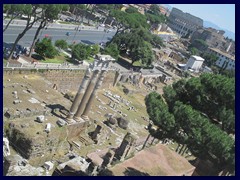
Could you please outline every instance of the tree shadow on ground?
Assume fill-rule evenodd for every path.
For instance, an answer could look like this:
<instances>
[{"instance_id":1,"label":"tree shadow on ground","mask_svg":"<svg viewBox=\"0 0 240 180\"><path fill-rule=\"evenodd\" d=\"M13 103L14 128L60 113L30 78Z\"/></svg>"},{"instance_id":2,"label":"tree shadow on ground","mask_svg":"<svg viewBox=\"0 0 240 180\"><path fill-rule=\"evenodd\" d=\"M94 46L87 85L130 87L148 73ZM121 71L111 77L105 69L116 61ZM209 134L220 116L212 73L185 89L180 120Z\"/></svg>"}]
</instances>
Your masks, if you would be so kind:
<instances>
[{"instance_id":1,"label":"tree shadow on ground","mask_svg":"<svg viewBox=\"0 0 240 180\"><path fill-rule=\"evenodd\" d=\"M67 112L68 111L65 107L60 104L50 104L45 106L51 109L51 113L55 116L61 118L63 118L62 114L63 115L67 115L62 112L66 111Z\"/></svg>"},{"instance_id":2,"label":"tree shadow on ground","mask_svg":"<svg viewBox=\"0 0 240 180\"><path fill-rule=\"evenodd\" d=\"M74 65L77 65L82 64L82 61L78 61L71 58L67 56L65 56L66 60L66 62L70 63Z\"/></svg>"},{"instance_id":3,"label":"tree shadow on ground","mask_svg":"<svg viewBox=\"0 0 240 180\"><path fill-rule=\"evenodd\" d=\"M85 44L90 45L94 45L95 43L91 41L87 40L81 40L81 42L83 42Z\"/></svg>"},{"instance_id":4,"label":"tree shadow on ground","mask_svg":"<svg viewBox=\"0 0 240 180\"><path fill-rule=\"evenodd\" d=\"M148 173L142 172L134 168L129 167L124 171L124 175L127 176L150 176Z\"/></svg>"},{"instance_id":5,"label":"tree shadow on ground","mask_svg":"<svg viewBox=\"0 0 240 180\"><path fill-rule=\"evenodd\" d=\"M98 175L99 176L114 176L113 172L108 169L103 169L105 170L100 171Z\"/></svg>"},{"instance_id":6,"label":"tree shadow on ground","mask_svg":"<svg viewBox=\"0 0 240 180\"><path fill-rule=\"evenodd\" d=\"M197 157L196 159L190 160L187 161L191 164L191 165L196 166Z\"/></svg>"},{"instance_id":7,"label":"tree shadow on ground","mask_svg":"<svg viewBox=\"0 0 240 180\"><path fill-rule=\"evenodd\" d=\"M36 60L45 60L45 58L37 54L32 54L31 57L32 58Z\"/></svg>"}]
</instances>

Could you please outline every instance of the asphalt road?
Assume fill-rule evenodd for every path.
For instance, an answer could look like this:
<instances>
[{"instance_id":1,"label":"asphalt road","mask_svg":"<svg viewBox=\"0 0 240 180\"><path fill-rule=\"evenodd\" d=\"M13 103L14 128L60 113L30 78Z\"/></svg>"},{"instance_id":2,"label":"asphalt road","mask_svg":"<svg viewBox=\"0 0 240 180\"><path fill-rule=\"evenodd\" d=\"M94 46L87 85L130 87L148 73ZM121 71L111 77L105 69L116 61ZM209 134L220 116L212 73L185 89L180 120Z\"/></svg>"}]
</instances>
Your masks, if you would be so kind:
<instances>
[{"instance_id":1,"label":"asphalt road","mask_svg":"<svg viewBox=\"0 0 240 180\"><path fill-rule=\"evenodd\" d=\"M45 35L47 35L52 38L53 43L54 42L59 39L63 39L67 41L69 44L74 42L77 43L82 42L88 44L93 44L102 42L106 42L108 41L114 36L115 32L113 31L107 33L102 31L90 30L84 30L77 31L73 29L72 29L50 28L49 29L40 31L40 34L39 38L41 39L45 37ZM11 25L3 34L3 42L8 43L13 43L17 37L19 33L21 33L24 27ZM19 42L19 44L24 46L29 48L31 44L35 35L37 28L34 27L29 30ZM70 34L68 37L66 34L68 31Z\"/></svg>"}]
</instances>

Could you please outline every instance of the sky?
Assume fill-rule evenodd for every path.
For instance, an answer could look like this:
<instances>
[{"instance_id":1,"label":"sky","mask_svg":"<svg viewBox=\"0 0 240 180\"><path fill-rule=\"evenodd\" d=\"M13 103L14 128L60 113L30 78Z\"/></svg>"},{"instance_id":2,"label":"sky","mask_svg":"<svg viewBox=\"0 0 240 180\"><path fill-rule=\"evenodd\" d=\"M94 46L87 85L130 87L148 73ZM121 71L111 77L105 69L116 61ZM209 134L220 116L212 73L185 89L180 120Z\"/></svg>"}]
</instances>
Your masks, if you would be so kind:
<instances>
[{"instance_id":1,"label":"sky","mask_svg":"<svg viewBox=\"0 0 240 180\"><path fill-rule=\"evenodd\" d=\"M168 4L172 7L178 8L184 12L187 12L206 21L209 21L213 23L222 28L224 28L231 31L235 33L235 5L233 4Z\"/></svg>"}]
</instances>

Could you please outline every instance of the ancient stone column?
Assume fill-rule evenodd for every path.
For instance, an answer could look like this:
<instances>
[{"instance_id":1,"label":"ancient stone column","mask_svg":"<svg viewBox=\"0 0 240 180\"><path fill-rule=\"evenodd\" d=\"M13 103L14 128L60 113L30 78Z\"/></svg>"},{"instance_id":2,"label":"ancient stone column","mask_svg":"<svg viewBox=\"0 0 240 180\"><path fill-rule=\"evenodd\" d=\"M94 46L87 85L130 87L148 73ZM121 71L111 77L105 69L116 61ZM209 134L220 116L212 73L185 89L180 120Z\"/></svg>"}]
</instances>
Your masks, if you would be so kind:
<instances>
[{"instance_id":1,"label":"ancient stone column","mask_svg":"<svg viewBox=\"0 0 240 180\"><path fill-rule=\"evenodd\" d=\"M132 148L135 146L136 140L137 140L135 136L128 132L125 136L121 144L117 149L115 154L116 158L120 160L121 161L123 161L125 158L126 157L132 152Z\"/></svg>"},{"instance_id":2,"label":"ancient stone column","mask_svg":"<svg viewBox=\"0 0 240 180\"><path fill-rule=\"evenodd\" d=\"M149 134L146 139L142 147L143 150L147 144L148 141L151 136L151 134Z\"/></svg>"},{"instance_id":3,"label":"ancient stone column","mask_svg":"<svg viewBox=\"0 0 240 180\"><path fill-rule=\"evenodd\" d=\"M111 150L109 151L110 155L109 162L108 161L107 167L110 167L114 157L115 153L113 150Z\"/></svg>"},{"instance_id":4,"label":"ancient stone column","mask_svg":"<svg viewBox=\"0 0 240 180\"><path fill-rule=\"evenodd\" d=\"M106 73L106 71L104 70L102 70L99 78L97 83L96 84L92 93L87 103L83 113L82 116L83 119L87 121L89 118L88 119L88 114L91 108L93 102L96 95L97 91L101 86Z\"/></svg>"},{"instance_id":5,"label":"ancient stone column","mask_svg":"<svg viewBox=\"0 0 240 180\"><path fill-rule=\"evenodd\" d=\"M110 149L109 150L106 154L103 159L104 159L103 164L104 167L111 167L111 164L113 160L115 153L116 152Z\"/></svg>"},{"instance_id":6,"label":"ancient stone column","mask_svg":"<svg viewBox=\"0 0 240 180\"><path fill-rule=\"evenodd\" d=\"M98 76L98 72L100 71L96 70L95 70L93 74L92 78L84 94L79 106L75 115L74 116L74 120L78 122L81 121L81 115L85 108L87 101L88 101L93 89L96 82Z\"/></svg>"},{"instance_id":7,"label":"ancient stone column","mask_svg":"<svg viewBox=\"0 0 240 180\"><path fill-rule=\"evenodd\" d=\"M67 117L67 121L68 121L72 120L74 115L76 112L82 98L86 89L86 87L89 82L90 77L91 73L90 69L88 68L85 73L84 77L80 86L74 100L70 109L70 111Z\"/></svg>"},{"instance_id":8,"label":"ancient stone column","mask_svg":"<svg viewBox=\"0 0 240 180\"><path fill-rule=\"evenodd\" d=\"M98 141L98 136L100 133L102 129L102 126L98 125L97 126L94 132L93 131L92 139L96 144Z\"/></svg>"},{"instance_id":9,"label":"ancient stone column","mask_svg":"<svg viewBox=\"0 0 240 180\"><path fill-rule=\"evenodd\" d=\"M116 85L121 78L122 75L121 74L119 71L116 71L115 77L114 80L113 87L116 86Z\"/></svg>"}]
</instances>

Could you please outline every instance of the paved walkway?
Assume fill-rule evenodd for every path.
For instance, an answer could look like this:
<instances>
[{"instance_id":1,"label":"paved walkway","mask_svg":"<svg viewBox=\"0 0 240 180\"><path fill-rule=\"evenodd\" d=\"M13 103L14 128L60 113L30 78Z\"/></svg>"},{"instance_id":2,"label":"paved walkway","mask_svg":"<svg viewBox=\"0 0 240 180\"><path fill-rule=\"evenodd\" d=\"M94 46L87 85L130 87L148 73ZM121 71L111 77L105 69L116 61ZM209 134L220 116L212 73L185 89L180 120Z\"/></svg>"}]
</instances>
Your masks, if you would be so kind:
<instances>
[{"instance_id":1,"label":"paved walkway","mask_svg":"<svg viewBox=\"0 0 240 180\"><path fill-rule=\"evenodd\" d=\"M86 26L82 25L78 26L80 25L68 24L52 23L47 26L49 28L67 29L74 29L78 27L79 27L83 30L100 31L104 31L104 28L102 27L97 28L94 26ZM26 24L26 20L13 20L11 23L11 25L18 26L25 26ZM9 19L5 19L4 21L3 19L3 25L7 25L8 21L9 21ZM39 22L38 22L34 24L33 27L37 27L39 26Z\"/></svg>"},{"instance_id":2,"label":"paved walkway","mask_svg":"<svg viewBox=\"0 0 240 180\"><path fill-rule=\"evenodd\" d=\"M21 57L19 57L19 59L17 61L23 64L28 64L29 62L25 60Z\"/></svg>"}]
</instances>

